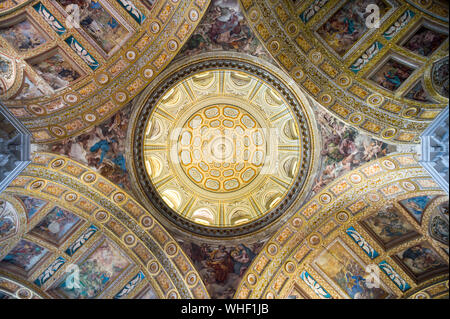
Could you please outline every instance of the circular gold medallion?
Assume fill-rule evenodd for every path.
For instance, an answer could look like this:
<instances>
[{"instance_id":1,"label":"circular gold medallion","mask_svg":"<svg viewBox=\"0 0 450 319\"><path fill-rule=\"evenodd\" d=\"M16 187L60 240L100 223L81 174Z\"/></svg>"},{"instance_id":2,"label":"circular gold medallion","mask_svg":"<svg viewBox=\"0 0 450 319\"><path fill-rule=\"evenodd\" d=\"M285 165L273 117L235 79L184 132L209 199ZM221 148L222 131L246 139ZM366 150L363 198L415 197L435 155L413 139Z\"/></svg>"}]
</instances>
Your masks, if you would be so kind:
<instances>
[{"instance_id":1,"label":"circular gold medallion","mask_svg":"<svg viewBox=\"0 0 450 319\"><path fill-rule=\"evenodd\" d=\"M215 105L200 110L190 117L183 127L178 142L179 153L181 167L191 181L206 190L213 192L227 192L240 189L251 183L260 172L265 158L267 145L260 124L246 111L237 107L225 105Z\"/></svg>"}]
</instances>

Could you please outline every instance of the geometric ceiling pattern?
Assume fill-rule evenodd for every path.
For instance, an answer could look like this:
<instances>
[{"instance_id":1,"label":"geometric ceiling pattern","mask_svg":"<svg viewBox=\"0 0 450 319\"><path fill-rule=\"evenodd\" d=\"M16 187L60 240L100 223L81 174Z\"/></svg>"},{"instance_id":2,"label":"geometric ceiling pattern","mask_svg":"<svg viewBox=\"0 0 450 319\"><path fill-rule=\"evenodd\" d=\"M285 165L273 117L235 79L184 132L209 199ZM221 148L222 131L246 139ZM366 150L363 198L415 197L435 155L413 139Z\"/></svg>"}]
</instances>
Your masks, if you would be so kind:
<instances>
[{"instance_id":1,"label":"geometric ceiling pattern","mask_svg":"<svg viewBox=\"0 0 450 319\"><path fill-rule=\"evenodd\" d=\"M35 153L31 164L23 174L13 182L2 196L19 206L17 211L24 211L26 207L29 220L26 225L26 235L12 238L13 242L6 243L13 249L2 249L0 267L2 275L7 273L30 282L41 295L58 298L120 298L142 294L156 298L206 298L208 294L199 276L184 253L168 232L132 198L116 186L105 180L87 168L66 158L51 154L43 154ZM80 281L80 287L74 286L73 280L76 275ZM19 199L14 199L14 195L20 195Z\"/></svg>"},{"instance_id":2,"label":"geometric ceiling pattern","mask_svg":"<svg viewBox=\"0 0 450 319\"><path fill-rule=\"evenodd\" d=\"M288 0L280 1L258 1L246 0L242 3L245 14L252 29L272 56L291 76L296 82L321 104L347 123L383 140L390 140L400 143L419 143L419 134L427 125L448 103L448 94L442 93L446 90L434 85L434 78L445 78L444 71L432 73L433 65L448 55L448 5L440 1L401 1L379 0L374 2L365 0L351 1L308 1L296 2ZM376 4L379 18L379 24L371 20L365 9L369 3ZM444 80L440 80L441 85L448 86Z\"/></svg>"},{"instance_id":3,"label":"geometric ceiling pattern","mask_svg":"<svg viewBox=\"0 0 450 319\"><path fill-rule=\"evenodd\" d=\"M354 0L278 0L149 0L144 1L0 0L0 100L32 134L30 163L0 195L0 299L203 299L214 298L339 299L448 298L449 237L448 195L421 165L420 135L448 104L448 4L439 0ZM222 161L228 154L247 153L243 167ZM217 129L213 134L195 134L195 129ZM229 138L226 131L238 132L238 138ZM281 148L272 147L273 140L282 141ZM256 127L258 135L243 129ZM264 166L274 168L268 175ZM266 131L275 130L274 139Z\"/></svg>"},{"instance_id":4,"label":"geometric ceiling pattern","mask_svg":"<svg viewBox=\"0 0 450 319\"><path fill-rule=\"evenodd\" d=\"M448 296L448 197L416 161L413 154L399 153L369 163L338 179L309 201L293 216L267 241L247 272L236 293L236 298L317 298L350 298L359 299L401 298L430 285L444 280ZM371 272L376 272L380 281L377 289L369 285ZM437 212L442 221L442 228L438 231L431 225ZM440 213L443 204L447 210ZM363 191L365 196L355 196ZM369 273L367 267L373 268ZM434 234L440 233L437 238Z\"/></svg>"},{"instance_id":5,"label":"geometric ceiling pattern","mask_svg":"<svg viewBox=\"0 0 450 319\"><path fill-rule=\"evenodd\" d=\"M134 2L121 0L84 1L66 0L45 0L41 1L27 1L28 5L14 7L2 5L0 20L0 55L3 71L9 73L9 81L0 93L0 97L15 116L19 118L31 132L36 142L46 142L73 135L109 117L139 93L174 57L197 25L209 4L208 0L156 1L138 1Z\"/></svg>"}]
</instances>

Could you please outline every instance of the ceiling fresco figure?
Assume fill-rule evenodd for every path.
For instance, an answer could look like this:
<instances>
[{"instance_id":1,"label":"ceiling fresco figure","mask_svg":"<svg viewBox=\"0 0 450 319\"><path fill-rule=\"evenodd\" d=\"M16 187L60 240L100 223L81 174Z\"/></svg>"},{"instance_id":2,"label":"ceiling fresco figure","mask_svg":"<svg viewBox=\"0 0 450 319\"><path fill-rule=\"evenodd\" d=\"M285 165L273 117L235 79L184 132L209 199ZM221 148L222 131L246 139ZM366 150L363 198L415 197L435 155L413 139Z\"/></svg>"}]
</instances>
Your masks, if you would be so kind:
<instances>
[{"instance_id":1,"label":"ceiling fresco figure","mask_svg":"<svg viewBox=\"0 0 450 319\"><path fill-rule=\"evenodd\" d=\"M50 151L69 156L98 170L101 174L121 187L126 188L130 188L130 184L129 177L127 172L124 154L125 152L125 137L129 119L130 107L125 107L104 123L91 129L87 132L74 137L65 139L57 143L51 144L47 147Z\"/></svg>"},{"instance_id":2,"label":"ceiling fresco figure","mask_svg":"<svg viewBox=\"0 0 450 319\"><path fill-rule=\"evenodd\" d=\"M448 45L448 2L436 0L86 0L0 0L0 210L0 303L13 299L107 299L449 299L448 146L443 143L448 136Z\"/></svg>"}]
</instances>

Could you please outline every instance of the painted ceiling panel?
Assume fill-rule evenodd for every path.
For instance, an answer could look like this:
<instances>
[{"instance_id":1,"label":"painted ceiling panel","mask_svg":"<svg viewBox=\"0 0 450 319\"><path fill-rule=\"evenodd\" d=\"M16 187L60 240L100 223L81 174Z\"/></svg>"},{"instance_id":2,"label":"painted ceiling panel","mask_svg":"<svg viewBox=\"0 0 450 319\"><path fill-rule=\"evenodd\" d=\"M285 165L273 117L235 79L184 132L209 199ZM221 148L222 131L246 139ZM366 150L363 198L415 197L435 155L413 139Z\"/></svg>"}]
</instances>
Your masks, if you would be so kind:
<instances>
[{"instance_id":1,"label":"painted ceiling panel","mask_svg":"<svg viewBox=\"0 0 450 319\"><path fill-rule=\"evenodd\" d=\"M209 1L140 1L106 0L92 1L45 0L13 8L15 1L3 1L1 10L7 10L0 18L0 50L17 58L20 62L12 83L0 91L0 98L18 118L22 119L36 142L48 142L74 135L104 120L123 107L147 85L173 58L195 28L208 6ZM2 57L2 73L6 65ZM38 123L32 118L39 118Z\"/></svg>"},{"instance_id":2,"label":"painted ceiling panel","mask_svg":"<svg viewBox=\"0 0 450 319\"><path fill-rule=\"evenodd\" d=\"M433 13L414 2L394 1L307 1L296 4L289 0L276 2L244 0L241 5L252 29L277 62L291 74L292 78L318 101L344 121L372 135L385 140L394 140L398 143L419 143L418 135L437 114L431 112L445 108L449 98L432 89L430 73L433 63L448 55L448 20L442 18L449 6L437 1L432 1ZM370 22L375 13L379 25ZM370 4L376 6L376 11L367 9ZM417 87L418 83L426 83L421 87ZM271 26L270 32L266 26Z\"/></svg>"},{"instance_id":3,"label":"painted ceiling panel","mask_svg":"<svg viewBox=\"0 0 450 319\"><path fill-rule=\"evenodd\" d=\"M393 0L305 0L178 0L121 1L36 0L30 1L0 0L0 100L33 133L32 162L0 195L0 299L12 298L115 299L236 298L339 299L448 298L448 195L420 164L419 135L448 104L448 5L445 1ZM222 160L240 151L248 155L243 169ZM196 127L217 129L216 134L195 136ZM227 139L226 129L242 133L243 139ZM259 135L240 132L241 127L261 129ZM276 151L271 146L274 140L283 141ZM274 168L270 175L264 170L267 165ZM198 159L214 158L210 164ZM275 139L267 131L276 130Z\"/></svg>"}]
</instances>

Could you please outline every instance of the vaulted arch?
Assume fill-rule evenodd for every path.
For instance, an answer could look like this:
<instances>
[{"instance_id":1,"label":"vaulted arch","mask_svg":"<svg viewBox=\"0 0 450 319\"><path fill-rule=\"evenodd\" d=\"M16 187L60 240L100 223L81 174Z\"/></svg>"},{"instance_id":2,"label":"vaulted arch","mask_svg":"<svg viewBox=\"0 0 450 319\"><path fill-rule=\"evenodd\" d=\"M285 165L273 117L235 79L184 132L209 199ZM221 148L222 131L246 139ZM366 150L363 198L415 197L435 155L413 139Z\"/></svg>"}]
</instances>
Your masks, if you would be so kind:
<instances>
[{"instance_id":1,"label":"vaulted arch","mask_svg":"<svg viewBox=\"0 0 450 319\"><path fill-rule=\"evenodd\" d=\"M419 143L419 135L429 123L448 103L448 93L444 93L441 84L434 88L431 76L433 65L448 55L448 5L440 1L368 1L364 0L352 1L331 0L327 1L299 1L241 0L242 8L252 29L270 54L292 77L297 84L311 94L313 98L342 120L382 140L392 140L398 143ZM426 43L420 40L426 35L434 40ZM445 79L445 67L441 67L441 78ZM442 62L448 66L448 59Z\"/></svg>"},{"instance_id":2,"label":"vaulted arch","mask_svg":"<svg viewBox=\"0 0 450 319\"><path fill-rule=\"evenodd\" d=\"M197 272L177 243L165 229L139 204L126 192L84 166L65 157L47 153L35 153L30 166L5 190L5 196L13 196L31 197L45 201L46 205L38 211L25 227L28 231L17 245L4 256L0 266L3 271L17 275L34 283L33 287L51 297L73 298L94 297L108 298L139 297L143 295L152 295L156 298L208 298L208 294ZM82 290L80 295L67 288L67 279L72 273L71 268L74 264L78 266L80 279L89 274L94 277L102 271L109 271L110 277L107 284L88 288L96 291L91 292ZM28 252L32 260L22 260ZM110 267L118 268L113 271Z\"/></svg>"}]
</instances>

